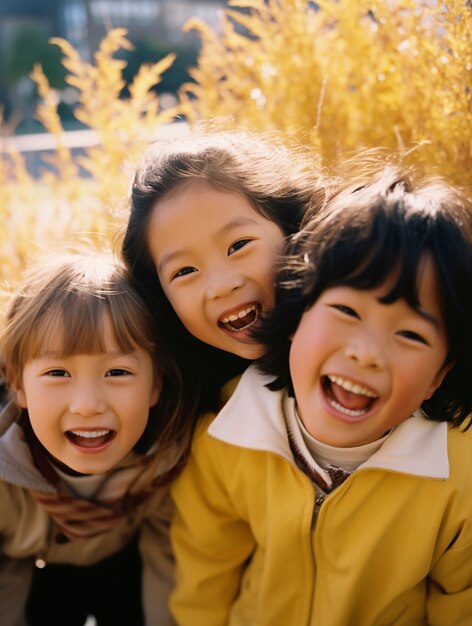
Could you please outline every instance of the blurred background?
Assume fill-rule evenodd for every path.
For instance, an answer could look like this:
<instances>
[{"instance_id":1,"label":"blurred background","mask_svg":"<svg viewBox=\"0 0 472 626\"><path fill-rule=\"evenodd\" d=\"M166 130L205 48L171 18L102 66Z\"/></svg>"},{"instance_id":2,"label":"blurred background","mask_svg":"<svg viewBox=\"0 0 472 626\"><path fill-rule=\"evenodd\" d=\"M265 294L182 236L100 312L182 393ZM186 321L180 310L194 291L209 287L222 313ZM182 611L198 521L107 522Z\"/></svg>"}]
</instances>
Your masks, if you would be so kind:
<instances>
[{"instance_id":1,"label":"blurred background","mask_svg":"<svg viewBox=\"0 0 472 626\"><path fill-rule=\"evenodd\" d=\"M128 37L134 48L122 51L117 55L127 63L123 75L127 84L131 81L141 64L155 62L173 51L178 57L155 90L163 96L163 105L175 104L177 90L188 78L188 67L195 65L200 44L198 36L193 32L183 32L182 27L190 17L200 18L212 27L218 28L219 13L227 3L222 0L0 0L0 102L4 109L4 115L17 133L30 133L44 130L34 115L38 97L36 86L30 75L36 62L41 64L50 84L56 91L61 118L66 130L80 127L72 112L77 100L77 92L65 82L66 71L61 62L61 50L49 43L50 37L61 37L70 42L84 60L90 61L101 40L112 28L123 27L128 30Z\"/></svg>"},{"instance_id":2,"label":"blurred background","mask_svg":"<svg viewBox=\"0 0 472 626\"><path fill-rule=\"evenodd\" d=\"M98 247L118 246L127 216L128 191L134 165L149 142L166 140L210 124L213 129L239 128L281 133L288 144L313 146L314 167L329 170L354 151L379 146L414 164L472 192L472 0L215 0L0 0L0 284L14 283L31 257L44 250L62 249L81 242Z\"/></svg>"}]
</instances>

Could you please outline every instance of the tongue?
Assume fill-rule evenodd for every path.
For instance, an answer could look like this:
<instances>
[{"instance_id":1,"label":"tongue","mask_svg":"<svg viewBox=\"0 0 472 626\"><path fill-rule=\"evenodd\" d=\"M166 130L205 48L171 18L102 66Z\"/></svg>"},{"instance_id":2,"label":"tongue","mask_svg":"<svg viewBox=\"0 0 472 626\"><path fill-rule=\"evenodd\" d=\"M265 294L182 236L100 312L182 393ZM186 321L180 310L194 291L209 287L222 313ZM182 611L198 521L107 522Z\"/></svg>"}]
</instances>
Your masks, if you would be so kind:
<instances>
[{"instance_id":1,"label":"tongue","mask_svg":"<svg viewBox=\"0 0 472 626\"><path fill-rule=\"evenodd\" d=\"M348 391L335 383L331 382L331 391L334 398L337 402L347 409L356 410L365 409L372 402L371 398Z\"/></svg>"}]
</instances>

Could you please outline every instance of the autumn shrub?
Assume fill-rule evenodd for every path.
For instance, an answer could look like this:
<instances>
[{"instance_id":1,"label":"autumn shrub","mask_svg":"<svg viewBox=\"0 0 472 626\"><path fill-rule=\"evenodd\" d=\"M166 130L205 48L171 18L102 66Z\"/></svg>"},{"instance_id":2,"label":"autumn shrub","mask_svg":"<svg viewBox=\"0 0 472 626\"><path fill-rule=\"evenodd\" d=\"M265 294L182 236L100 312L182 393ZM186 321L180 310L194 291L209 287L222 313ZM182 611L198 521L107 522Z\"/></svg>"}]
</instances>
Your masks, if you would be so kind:
<instances>
[{"instance_id":1,"label":"autumn shrub","mask_svg":"<svg viewBox=\"0 0 472 626\"><path fill-rule=\"evenodd\" d=\"M472 2L464 0L319 0L315 3L304 0L229 0L230 8L224 12L219 33L197 20L190 20L185 28L198 30L202 43L198 64L191 73L194 82L184 85L181 95L189 121L219 118L222 127L240 125L256 129L284 129L294 141L316 143L327 162L334 162L346 153L363 147L382 146L405 150L415 147L414 158L459 185L471 185L472 153Z\"/></svg>"},{"instance_id":2,"label":"autumn shrub","mask_svg":"<svg viewBox=\"0 0 472 626\"><path fill-rule=\"evenodd\" d=\"M79 96L75 114L81 123L97 132L98 144L85 149L83 156L75 156L65 143L55 95L40 66L32 72L41 98L37 114L46 131L56 138L56 147L39 179L32 179L21 155L13 149L0 159L0 279L14 279L34 249L88 236L92 245L108 245L122 226L113 208L124 205L130 181L125 171L149 141L158 138L164 124L180 113L190 125L211 120L213 128L243 127L258 130L282 130L289 142L314 144L326 165L334 164L346 154L364 147L383 146L400 150L410 159L440 173L453 183L472 188L472 2L468 0L317 0L231 0L221 19L220 28L214 29L195 19L188 21L186 29L196 29L202 42L196 65L190 71L191 80L180 89L178 105L172 110L162 110L158 96L153 89L176 58L172 53L156 64L142 65L128 89L129 97L123 98L125 60L115 58L115 53L132 47L123 29L114 29L104 38L91 64L84 62L70 43L57 38L51 42L60 48L67 82Z\"/></svg>"},{"instance_id":3,"label":"autumn shrub","mask_svg":"<svg viewBox=\"0 0 472 626\"><path fill-rule=\"evenodd\" d=\"M129 188L129 178L126 174L126 165L131 164L151 139L158 138L159 127L173 119L175 112L171 110L161 110L159 98L151 88L161 80L162 75L173 63L175 55L170 54L157 63L142 65L129 87L129 98L120 98L125 83L123 77L125 62L114 57L116 51L131 48L124 29L114 29L102 40L92 64L84 61L67 41L57 38L50 41L62 51L62 62L66 70L66 82L76 90L78 99L75 116L83 125L96 132L97 143L86 148L80 156L75 155L66 144L64 131L58 111L57 97L40 66L34 68L32 77L37 86L40 102L36 113L45 130L55 138L55 148L51 154L43 156L44 167L38 179L34 178L27 168L23 157L10 142L0 161L0 278L4 281L14 281L29 258L45 248L72 246L79 242L97 247L110 246L119 225L116 209L122 207Z\"/></svg>"}]
</instances>

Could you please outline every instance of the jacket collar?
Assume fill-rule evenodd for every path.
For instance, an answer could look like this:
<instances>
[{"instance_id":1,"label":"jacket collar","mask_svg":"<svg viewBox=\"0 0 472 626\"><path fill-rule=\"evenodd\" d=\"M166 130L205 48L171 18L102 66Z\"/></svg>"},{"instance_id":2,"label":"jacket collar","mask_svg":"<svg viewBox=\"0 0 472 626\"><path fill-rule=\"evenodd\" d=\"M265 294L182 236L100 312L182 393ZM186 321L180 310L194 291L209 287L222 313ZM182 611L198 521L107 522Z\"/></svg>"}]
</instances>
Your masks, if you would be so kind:
<instances>
[{"instance_id":1,"label":"jacket collar","mask_svg":"<svg viewBox=\"0 0 472 626\"><path fill-rule=\"evenodd\" d=\"M264 386L273 379L262 374L252 365L244 372L236 389L231 397L208 428L209 435L226 443L248 449L272 452L295 464L290 448L284 417L284 411L295 411L295 404L293 398L288 398L284 391L271 391ZM396 427L378 451L357 469L371 468L382 469L436 479L446 479L449 475L449 466L447 450L447 423L427 420L419 410L412 417Z\"/></svg>"}]
</instances>

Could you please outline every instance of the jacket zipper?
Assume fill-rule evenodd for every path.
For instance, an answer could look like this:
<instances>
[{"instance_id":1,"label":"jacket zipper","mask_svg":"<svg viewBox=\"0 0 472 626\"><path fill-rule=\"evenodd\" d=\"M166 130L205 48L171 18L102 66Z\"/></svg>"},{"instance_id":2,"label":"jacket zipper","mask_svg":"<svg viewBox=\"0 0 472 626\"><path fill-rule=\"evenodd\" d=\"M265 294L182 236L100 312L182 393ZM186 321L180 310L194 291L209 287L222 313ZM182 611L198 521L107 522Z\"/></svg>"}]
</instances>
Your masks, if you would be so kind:
<instances>
[{"instance_id":1,"label":"jacket zipper","mask_svg":"<svg viewBox=\"0 0 472 626\"><path fill-rule=\"evenodd\" d=\"M315 493L314 504L310 523L309 532L310 552L312 559L312 575L313 583L310 596L310 606L308 614L307 626L311 626L312 622L313 605L316 573L316 560L313 546L315 526L319 511L323 503L326 496L318 492L316 486L314 486Z\"/></svg>"}]
</instances>

